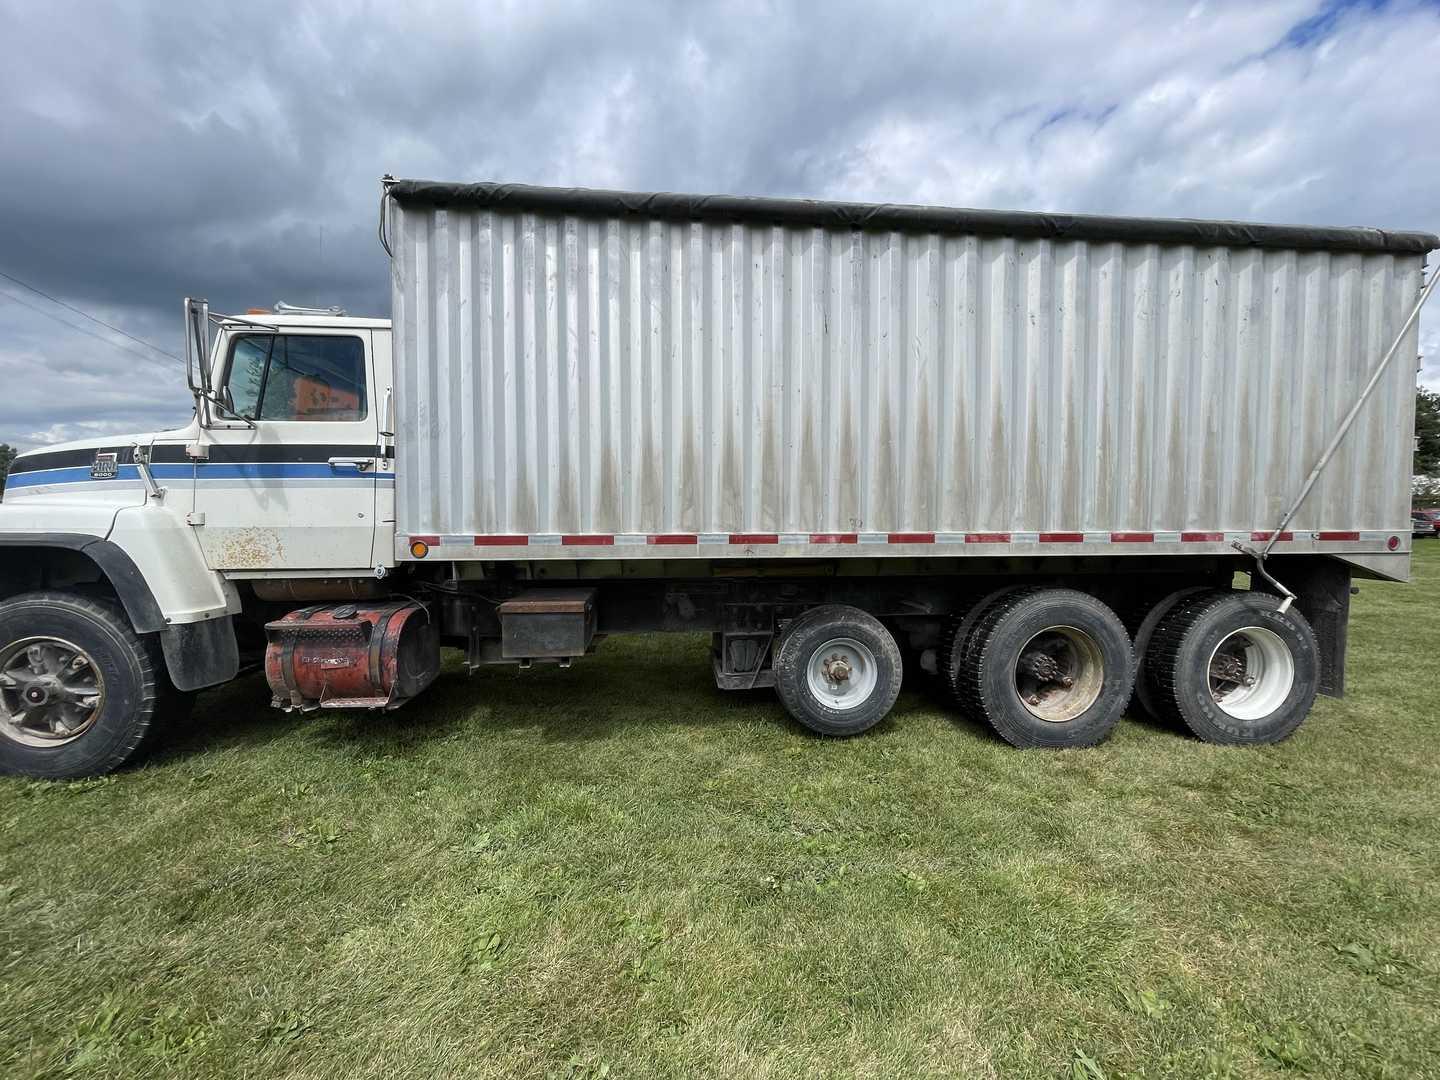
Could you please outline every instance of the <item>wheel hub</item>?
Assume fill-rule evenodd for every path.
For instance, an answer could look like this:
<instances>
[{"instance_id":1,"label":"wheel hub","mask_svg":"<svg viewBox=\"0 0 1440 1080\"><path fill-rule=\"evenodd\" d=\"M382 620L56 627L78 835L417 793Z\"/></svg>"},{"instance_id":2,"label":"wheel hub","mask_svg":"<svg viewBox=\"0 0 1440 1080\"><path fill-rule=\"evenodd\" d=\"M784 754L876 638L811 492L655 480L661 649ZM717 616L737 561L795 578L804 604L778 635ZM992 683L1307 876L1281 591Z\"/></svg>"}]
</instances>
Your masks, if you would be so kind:
<instances>
[{"instance_id":1,"label":"wheel hub","mask_svg":"<svg viewBox=\"0 0 1440 1080\"><path fill-rule=\"evenodd\" d=\"M1233 632L1220 642L1211 654L1207 670L1211 697L1217 707L1232 718L1243 721L1264 719L1282 705L1288 697L1296 679L1295 661L1288 645L1273 631L1261 626L1247 626Z\"/></svg>"},{"instance_id":2,"label":"wheel hub","mask_svg":"<svg viewBox=\"0 0 1440 1080\"><path fill-rule=\"evenodd\" d=\"M0 735L31 747L55 747L77 739L93 725L103 709L105 697L104 679L93 659L81 648L63 639L41 637L14 642L0 650Z\"/></svg>"},{"instance_id":3,"label":"wheel hub","mask_svg":"<svg viewBox=\"0 0 1440 1080\"><path fill-rule=\"evenodd\" d=\"M1089 635L1074 627L1056 626L1036 634L1023 647L1015 663L1014 678L1016 691L1027 710L1042 720L1058 723L1074 719L1084 713L1097 700L1104 685L1103 659L1098 646Z\"/></svg>"},{"instance_id":4,"label":"wheel hub","mask_svg":"<svg viewBox=\"0 0 1440 1080\"><path fill-rule=\"evenodd\" d=\"M1046 652L1035 650L1022 654L1020 663L1023 670L1039 683L1061 683L1067 686L1073 681L1063 672L1060 664L1056 657Z\"/></svg>"},{"instance_id":5,"label":"wheel hub","mask_svg":"<svg viewBox=\"0 0 1440 1080\"><path fill-rule=\"evenodd\" d=\"M1255 676L1247 673L1244 655L1230 653L1219 655L1211 662L1210 677L1212 681L1212 688L1223 687L1226 683L1235 686L1253 686L1256 680Z\"/></svg>"},{"instance_id":6,"label":"wheel hub","mask_svg":"<svg viewBox=\"0 0 1440 1080\"><path fill-rule=\"evenodd\" d=\"M846 637L827 640L813 651L807 664L806 676L811 693L828 708L840 711L854 709L865 703L875 692L879 683L879 662L870 647L857 639Z\"/></svg>"}]
</instances>

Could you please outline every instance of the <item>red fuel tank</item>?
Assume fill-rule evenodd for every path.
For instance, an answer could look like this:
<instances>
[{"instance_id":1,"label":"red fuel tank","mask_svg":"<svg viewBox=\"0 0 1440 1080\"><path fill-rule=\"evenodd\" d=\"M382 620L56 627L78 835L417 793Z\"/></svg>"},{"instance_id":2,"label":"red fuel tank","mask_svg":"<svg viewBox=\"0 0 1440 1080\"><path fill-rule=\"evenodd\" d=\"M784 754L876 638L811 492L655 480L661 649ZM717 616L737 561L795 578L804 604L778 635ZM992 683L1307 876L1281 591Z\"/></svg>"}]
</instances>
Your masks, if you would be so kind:
<instances>
[{"instance_id":1,"label":"red fuel tank","mask_svg":"<svg viewBox=\"0 0 1440 1080\"><path fill-rule=\"evenodd\" d=\"M266 626L268 642L265 667L275 706L289 711L322 708L396 708L426 689L438 675L440 663L438 631L424 606L408 600L389 603L317 605L297 610Z\"/></svg>"}]
</instances>

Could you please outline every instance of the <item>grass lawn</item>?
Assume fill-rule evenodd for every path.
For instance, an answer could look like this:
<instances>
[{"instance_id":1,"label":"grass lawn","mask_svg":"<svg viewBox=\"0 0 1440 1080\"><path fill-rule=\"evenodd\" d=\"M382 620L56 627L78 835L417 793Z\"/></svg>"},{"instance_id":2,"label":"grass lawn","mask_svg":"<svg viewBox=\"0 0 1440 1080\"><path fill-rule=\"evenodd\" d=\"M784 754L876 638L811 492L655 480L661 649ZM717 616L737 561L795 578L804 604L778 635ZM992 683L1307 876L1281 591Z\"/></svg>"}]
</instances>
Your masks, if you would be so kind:
<instances>
[{"instance_id":1,"label":"grass lawn","mask_svg":"<svg viewBox=\"0 0 1440 1080\"><path fill-rule=\"evenodd\" d=\"M299 720L271 712L260 676L203 697L193 725L173 735L148 766L102 780L57 784L0 778L0 1076L563 1077L1074 1077L1440 1076L1440 732L1435 723L1440 614L1440 542L1419 542L1414 586L1362 583L1351 628L1350 698L1322 703L1289 743L1258 750L1211 748L1168 730L1128 721L1098 750L1019 753L911 690L884 725L856 741L823 742L788 721L771 695L727 696L713 688L702 638L615 638L571 671L448 673L426 697L396 715L334 714Z\"/></svg>"}]
</instances>

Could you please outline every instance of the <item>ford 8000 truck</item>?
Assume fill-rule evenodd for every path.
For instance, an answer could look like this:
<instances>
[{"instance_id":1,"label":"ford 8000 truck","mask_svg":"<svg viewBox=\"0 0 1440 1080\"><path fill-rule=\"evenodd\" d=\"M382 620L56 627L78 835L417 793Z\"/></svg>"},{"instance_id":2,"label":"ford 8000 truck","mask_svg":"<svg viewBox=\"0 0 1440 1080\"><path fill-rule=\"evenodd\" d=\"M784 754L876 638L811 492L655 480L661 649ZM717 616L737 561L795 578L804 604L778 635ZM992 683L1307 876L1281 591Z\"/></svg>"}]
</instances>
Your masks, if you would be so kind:
<instances>
[{"instance_id":1,"label":"ford 8000 truck","mask_svg":"<svg viewBox=\"0 0 1440 1080\"><path fill-rule=\"evenodd\" d=\"M860 734L891 712L906 664L931 675L959 710L1018 747L1084 747L1103 741L1128 707L1177 720L1212 743L1271 743L1296 730L1319 693L1342 694L1351 578L1407 579L1415 355L1427 255L1440 241L1425 233L384 180L379 240L391 259L392 320L286 307L225 316L186 300L187 365L196 414L184 429L35 449L16 459L0 513L0 766L36 777L74 777L117 768L187 709L195 693L263 663L273 704L288 710L398 708L430 686L449 647L470 666L573 664L614 633L708 632L719 688L771 687L796 721L828 737Z\"/></svg>"}]
</instances>

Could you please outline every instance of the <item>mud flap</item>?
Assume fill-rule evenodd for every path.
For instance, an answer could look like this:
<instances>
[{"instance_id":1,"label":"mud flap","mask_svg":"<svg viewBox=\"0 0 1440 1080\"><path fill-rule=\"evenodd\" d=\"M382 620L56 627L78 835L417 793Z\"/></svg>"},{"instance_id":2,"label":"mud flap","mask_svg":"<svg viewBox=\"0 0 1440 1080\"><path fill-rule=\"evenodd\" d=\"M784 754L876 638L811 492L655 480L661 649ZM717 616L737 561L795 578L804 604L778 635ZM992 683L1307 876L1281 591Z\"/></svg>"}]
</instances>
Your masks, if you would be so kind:
<instances>
[{"instance_id":1,"label":"mud flap","mask_svg":"<svg viewBox=\"0 0 1440 1080\"><path fill-rule=\"evenodd\" d=\"M1351 579L1351 568L1340 560L1322 557L1273 558L1269 561L1273 571L1296 596L1295 603L1314 631L1320 662L1319 694L1336 698L1344 697Z\"/></svg>"}]
</instances>

